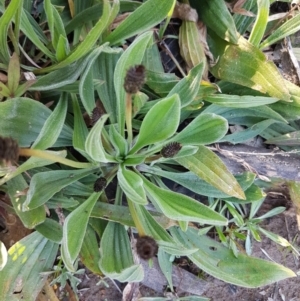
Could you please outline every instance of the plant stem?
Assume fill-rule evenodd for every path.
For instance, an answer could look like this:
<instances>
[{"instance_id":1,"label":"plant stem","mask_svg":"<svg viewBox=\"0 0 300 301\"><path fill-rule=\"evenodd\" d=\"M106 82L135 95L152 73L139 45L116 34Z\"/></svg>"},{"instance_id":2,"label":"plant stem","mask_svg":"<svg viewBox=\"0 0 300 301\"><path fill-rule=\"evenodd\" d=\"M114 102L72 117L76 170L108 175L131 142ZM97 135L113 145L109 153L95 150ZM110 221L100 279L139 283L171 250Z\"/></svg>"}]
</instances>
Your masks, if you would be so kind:
<instances>
[{"instance_id":1,"label":"plant stem","mask_svg":"<svg viewBox=\"0 0 300 301\"><path fill-rule=\"evenodd\" d=\"M78 162L64 158L63 157L52 154L49 152L41 150L24 148L20 148L22 149L19 149L19 155L22 156L30 157L32 156L37 157L51 161L61 163L68 166L76 168L88 168L95 167L95 165L91 163L86 163Z\"/></svg>"},{"instance_id":2,"label":"plant stem","mask_svg":"<svg viewBox=\"0 0 300 301\"><path fill-rule=\"evenodd\" d=\"M125 117L127 132L127 137L129 145L131 145L133 136L132 129L132 94L128 93L126 93L126 108Z\"/></svg>"}]
</instances>

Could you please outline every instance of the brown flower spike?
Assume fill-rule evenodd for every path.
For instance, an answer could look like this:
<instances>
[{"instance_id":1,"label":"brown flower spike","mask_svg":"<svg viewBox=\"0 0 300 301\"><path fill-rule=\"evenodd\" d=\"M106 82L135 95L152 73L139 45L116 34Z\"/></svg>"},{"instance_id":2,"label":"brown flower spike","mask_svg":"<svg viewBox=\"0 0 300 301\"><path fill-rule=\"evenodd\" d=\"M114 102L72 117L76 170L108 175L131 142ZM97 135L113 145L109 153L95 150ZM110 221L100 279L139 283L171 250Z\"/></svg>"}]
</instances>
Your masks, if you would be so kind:
<instances>
[{"instance_id":1,"label":"brown flower spike","mask_svg":"<svg viewBox=\"0 0 300 301\"><path fill-rule=\"evenodd\" d=\"M91 126L94 126L104 113L99 107L95 107L92 112L91 117Z\"/></svg>"},{"instance_id":2,"label":"brown flower spike","mask_svg":"<svg viewBox=\"0 0 300 301\"><path fill-rule=\"evenodd\" d=\"M142 237L138 237L137 240L136 247L137 253L142 259L147 260L153 257L157 254L158 248L158 246L156 242L152 237L148 236L140 236Z\"/></svg>"},{"instance_id":3,"label":"brown flower spike","mask_svg":"<svg viewBox=\"0 0 300 301\"><path fill-rule=\"evenodd\" d=\"M101 177L97 179L94 184L94 190L95 192L99 192L103 190L107 185L107 180L103 177Z\"/></svg>"},{"instance_id":4,"label":"brown flower spike","mask_svg":"<svg viewBox=\"0 0 300 301\"><path fill-rule=\"evenodd\" d=\"M1 137L0 135L0 163L8 164L13 163L18 161L19 153L19 147L17 141L9 137Z\"/></svg>"},{"instance_id":5,"label":"brown flower spike","mask_svg":"<svg viewBox=\"0 0 300 301\"><path fill-rule=\"evenodd\" d=\"M163 147L161 151L161 155L165 158L171 158L175 156L180 150L182 147L182 145L180 143L176 142L172 142Z\"/></svg>"},{"instance_id":6,"label":"brown flower spike","mask_svg":"<svg viewBox=\"0 0 300 301\"><path fill-rule=\"evenodd\" d=\"M125 91L130 94L134 94L138 92L142 87L142 86L145 82L145 67L142 65L137 65L135 66L130 68L127 72L125 77L124 86Z\"/></svg>"}]
</instances>

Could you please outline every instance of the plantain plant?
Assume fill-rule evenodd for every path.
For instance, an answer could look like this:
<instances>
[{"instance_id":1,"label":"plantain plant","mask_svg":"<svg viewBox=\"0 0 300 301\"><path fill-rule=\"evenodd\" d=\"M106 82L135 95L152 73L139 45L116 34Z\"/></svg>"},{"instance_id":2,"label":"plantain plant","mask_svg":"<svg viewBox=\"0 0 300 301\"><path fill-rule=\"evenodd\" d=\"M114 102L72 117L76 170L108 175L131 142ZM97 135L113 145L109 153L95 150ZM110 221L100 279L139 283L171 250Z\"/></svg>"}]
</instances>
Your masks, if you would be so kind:
<instances>
[{"instance_id":1,"label":"plantain plant","mask_svg":"<svg viewBox=\"0 0 300 301\"><path fill-rule=\"evenodd\" d=\"M273 64L267 60L260 49L277 40L278 34L261 42L267 23L265 12L269 5L269 1L257 1L258 7L246 7L247 12L259 8L257 17L248 41L239 34L250 28L249 16L231 15L224 1L214 0L190 1L208 28L208 43L214 62L207 62L202 42L192 43L197 33L195 21L184 19L178 36L182 54L190 71L179 79L173 74L164 73L156 42L157 36L163 36L166 23L158 29L152 29L166 19L169 23L176 1L148 0L143 3L134 1L74 1L74 7L62 1L45 0L38 24L31 14L31 1L12 0L6 8L2 0L0 22L1 68L8 73L10 87L21 93L3 95L0 105L0 117L1 190L9 196L12 206L1 205L18 215L24 226L35 231L7 250L1 242L0 273L0 300L10 300L15 297L33 301L45 283L47 273L53 265L59 249L65 270L76 274L78 258L94 273L124 282L140 282L144 276L142 266L132 253L131 243L137 238L135 250L140 258L148 260L158 253L163 272L171 268L170 256L186 256L204 271L227 282L246 287L256 287L294 276L294 272L278 264L249 256L236 248L236 238L244 238L248 230L247 243L249 247L250 233L256 235L254 212L247 224L237 211L248 203L262 203L265 195L255 181L255 174L247 172L234 177L218 156L209 149L208 144L225 141L239 143L259 134L266 138L278 134L279 122L285 132L292 129L287 120L287 104L297 107L299 88L283 79ZM11 71L12 62L18 62L17 57L21 59L21 68L35 77L35 82L19 87L20 69ZM202 202L172 189L173 182L193 193L204 197ZM228 134L228 122L250 126L243 133ZM117 15L130 10L130 15L113 30ZM203 80L208 67L217 80L216 85ZM206 235L213 226L217 228L221 243ZM240 228L226 237L229 222ZM133 42L124 50L120 46L133 36ZM25 56L25 50L29 45L31 50ZM295 113L290 119L294 120L299 116ZM239 95L231 95L233 91L239 91Z\"/></svg>"}]
</instances>

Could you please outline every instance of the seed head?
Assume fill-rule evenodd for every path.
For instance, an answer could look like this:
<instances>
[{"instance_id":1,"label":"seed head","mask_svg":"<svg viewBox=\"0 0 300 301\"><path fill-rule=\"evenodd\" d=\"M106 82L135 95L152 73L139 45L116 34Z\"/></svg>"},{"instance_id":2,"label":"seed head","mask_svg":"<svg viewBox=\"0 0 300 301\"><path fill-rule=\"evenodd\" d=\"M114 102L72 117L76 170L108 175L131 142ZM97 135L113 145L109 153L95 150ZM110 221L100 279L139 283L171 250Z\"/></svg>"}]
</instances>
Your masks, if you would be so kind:
<instances>
[{"instance_id":1,"label":"seed head","mask_svg":"<svg viewBox=\"0 0 300 301\"><path fill-rule=\"evenodd\" d=\"M95 181L94 186L94 190L95 192L99 192L103 190L107 185L107 181L104 177L100 177Z\"/></svg>"},{"instance_id":2,"label":"seed head","mask_svg":"<svg viewBox=\"0 0 300 301\"><path fill-rule=\"evenodd\" d=\"M125 78L124 84L124 88L127 93L133 94L137 93L145 82L145 67L142 65L137 65L135 66L130 68L127 72Z\"/></svg>"},{"instance_id":3,"label":"seed head","mask_svg":"<svg viewBox=\"0 0 300 301\"><path fill-rule=\"evenodd\" d=\"M18 161L19 153L19 147L17 141L9 137L1 137L0 135L0 162L3 162L4 164L9 163L16 162Z\"/></svg>"},{"instance_id":4,"label":"seed head","mask_svg":"<svg viewBox=\"0 0 300 301\"><path fill-rule=\"evenodd\" d=\"M157 254L158 248L158 246L156 242L152 237L148 236L140 236L142 237L138 237L137 241L136 246L137 253L142 259L147 260L153 257Z\"/></svg>"},{"instance_id":5,"label":"seed head","mask_svg":"<svg viewBox=\"0 0 300 301\"><path fill-rule=\"evenodd\" d=\"M172 142L163 147L161 151L161 155L165 158L171 158L175 156L180 150L182 147L182 145L180 143L176 142Z\"/></svg>"}]
</instances>

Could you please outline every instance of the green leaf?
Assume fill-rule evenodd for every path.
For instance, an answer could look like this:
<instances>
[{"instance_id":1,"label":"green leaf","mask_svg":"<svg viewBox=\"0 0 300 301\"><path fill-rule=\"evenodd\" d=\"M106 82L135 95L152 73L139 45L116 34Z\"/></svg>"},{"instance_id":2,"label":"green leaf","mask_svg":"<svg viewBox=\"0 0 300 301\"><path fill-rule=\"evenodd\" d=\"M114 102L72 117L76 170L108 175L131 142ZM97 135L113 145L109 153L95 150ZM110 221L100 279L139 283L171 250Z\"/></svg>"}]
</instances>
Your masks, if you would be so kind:
<instances>
[{"instance_id":1,"label":"green leaf","mask_svg":"<svg viewBox=\"0 0 300 301\"><path fill-rule=\"evenodd\" d=\"M271 62L267 60L264 54L257 48L248 42L243 37L239 37L239 45L227 45L224 50L216 65L211 68L213 75L221 79L257 90L263 93L269 94L269 96L286 101L290 101L290 95L288 90L284 84L278 85L278 81L282 84L283 80L276 66Z\"/></svg>"},{"instance_id":2,"label":"green leaf","mask_svg":"<svg viewBox=\"0 0 300 301\"><path fill-rule=\"evenodd\" d=\"M266 197L266 195L261 188L254 184L252 184L249 188L245 190L245 200L241 200L237 198L226 198L225 201L228 201L234 203L243 203L256 202Z\"/></svg>"},{"instance_id":3,"label":"green leaf","mask_svg":"<svg viewBox=\"0 0 300 301\"><path fill-rule=\"evenodd\" d=\"M180 116L180 101L178 96L179 95L175 94L170 97L161 100L152 107L146 115L142 123L136 143L130 151L130 155L147 145L162 141L172 136L176 131L179 124Z\"/></svg>"},{"instance_id":4,"label":"green leaf","mask_svg":"<svg viewBox=\"0 0 300 301\"><path fill-rule=\"evenodd\" d=\"M29 147L38 137L42 128L43 128L45 121L53 112L44 105L34 100L27 98L18 97L0 103L0 111L2 116L6 118L0 118L0 131L2 136L9 136L17 140L20 147ZM72 130L69 126L64 125L60 134L57 140L53 146L55 147L64 146L72 146Z\"/></svg>"},{"instance_id":5,"label":"green leaf","mask_svg":"<svg viewBox=\"0 0 300 301\"><path fill-rule=\"evenodd\" d=\"M23 205L23 211L31 210L40 206L47 202L54 194L60 191L65 187L78 180L92 173L98 169L94 168L92 169L68 170L57 170L42 172L36 174L32 177L29 189L27 193L26 201Z\"/></svg>"},{"instance_id":6,"label":"green leaf","mask_svg":"<svg viewBox=\"0 0 300 301\"><path fill-rule=\"evenodd\" d=\"M118 102L114 85L114 73L117 62L123 52L123 50L119 48L111 48L105 47L102 52L98 57L93 67L93 74L95 79L96 77L99 81L105 83L102 85L96 85L96 90L98 95L102 102L106 112L110 114L109 117L111 125L117 122L118 114L118 108L119 104ZM121 86L117 89L122 89L122 86ZM120 85L124 83L120 81ZM120 72L120 70L117 71ZM122 96L125 97L125 95Z\"/></svg>"},{"instance_id":7,"label":"green leaf","mask_svg":"<svg viewBox=\"0 0 300 301\"><path fill-rule=\"evenodd\" d=\"M247 129L242 131L239 131L229 135L227 135L222 139L219 141L224 142L229 142L233 144L241 143L255 137L260 134L271 125L277 121L272 120L268 119L270 120L265 120L253 125Z\"/></svg>"},{"instance_id":8,"label":"green leaf","mask_svg":"<svg viewBox=\"0 0 300 301\"><path fill-rule=\"evenodd\" d=\"M283 24L278 28L270 35L260 44L260 49L266 48L267 47L273 44L287 36L289 36L299 31L300 27L300 15L298 12L293 18L289 19Z\"/></svg>"},{"instance_id":9,"label":"green leaf","mask_svg":"<svg viewBox=\"0 0 300 301\"><path fill-rule=\"evenodd\" d=\"M204 69L205 64L202 62L190 70L189 74L177 83L174 87L169 93L168 96L171 96L177 93L181 101L181 106L184 107L188 105L193 101L197 94L200 86L200 83Z\"/></svg>"},{"instance_id":10,"label":"green leaf","mask_svg":"<svg viewBox=\"0 0 300 301\"><path fill-rule=\"evenodd\" d=\"M43 223L46 218L45 208L42 206L32 210L24 212L22 209L23 204L24 204L26 199L26 195L18 195L23 191L27 190L28 186L22 175L18 175L18 176L10 180L7 184L8 189L8 193L11 202L14 208L16 213L19 217L26 228L33 229L37 225Z\"/></svg>"},{"instance_id":11,"label":"green leaf","mask_svg":"<svg viewBox=\"0 0 300 301\"><path fill-rule=\"evenodd\" d=\"M278 136L267 140L265 143L270 144L280 145L284 145L295 146L300 145L300 131L296 131L287 134Z\"/></svg>"},{"instance_id":12,"label":"green leaf","mask_svg":"<svg viewBox=\"0 0 300 301\"><path fill-rule=\"evenodd\" d=\"M205 100L212 103L219 105L219 106L237 108L247 108L265 105L277 102L280 99L270 97L258 96L253 96L247 95L243 96L224 94L212 94L205 97Z\"/></svg>"},{"instance_id":13,"label":"green leaf","mask_svg":"<svg viewBox=\"0 0 300 301\"><path fill-rule=\"evenodd\" d=\"M136 38L134 42L130 45L122 55L118 61L115 68L114 77L114 84L116 95L116 110L117 116L116 120L118 121L119 131L122 135L123 134L125 122L125 91L123 87L124 83L124 79L126 75L127 70L131 67L137 64L140 64L143 58L146 49L149 42L153 35L152 31L143 34Z\"/></svg>"},{"instance_id":14,"label":"green leaf","mask_svg":"<svg viewBox=\"0 0 300 301\"><path fill-rule=\"evenodd\" d=\"M109 130L109 132L110 140L115 149L117 153L116 156L120 156L122 157L126 155L128 151L128 144L124 137L120 134L114 125L112 125Z\"/></svg>"},{"instance_id":15,"label":"green leaf","mask_svg":"<svg viewBox=\"0 0 300 301\"><path fill-rule=\"evenodd\" d=\"M96 234L92 227L88 224L86 231L82 245L80 252L80 258L84 265L86 267L95 274L102 275L102 273L100 269L98 264L100 259L99 245L97 239Z\"/></svg>"},{"instance_id":16,"label":"green leaf","mask_svg":"<svg viewBox=\"0 0 300 301\"><path fill-rule=\"evenodd\" d=\"M87 155L85 149L85 142L88 135L88 130L84 120L83 117L76 95L73 94L71 95L72 99L73 108L74 116L74 121L73 142L73 147L84 156L86 157Z\"/></svg>"},{"instance_id":17,"label":"green leaf","mask_svg":"<svg viewBox=\"0 0 300 301\"><path fill-rule=\"evenodd\" d=\"M102 131L104 127L104 124L108 118L108 114L106 114L102 116L101 117L93 127L89 133L85 142L85 149L87 153L94 161L99 162L105 163L110 162L116 162L116 160L111 156L106 153L103 146L101 136Z\"/></svg>"},{"instance_id":18,"label":"green leaf","mask_svg":"<svg viewBox=\"0 0 300 301\"><path fill-rule=\"evenodd\" d=\"M2 271L5 266L7 262L8 257L8 253L5 246L2 242L1 240L0 242L0 272Z\"/></svg>"},{"instance_id":19,"label":"green leaf","mask_svg":"<svg viewBox=\"0 0 300 301\"><path fill-rule=\"evenodd\" d=\"M91 115L93 108L94 110L95 104L94 92L93 73L93 67L96 61L100 54L103 50L103 47L98 47L97 49L92 52L93 56L89 56L90 58L84 72L81 77L79 87L79 92L81 99L83 105L88 114Z\"/></svg>"},{"instance_id":20,"label":"green leaf","mask_svg":"<svg viewBox=\"0 0 300 301\"><path fill-rule=\"evenodd\" d=\"M44 5L44 9L47 19L49 28L51 35L51 41L54 48L56 51L58 45L60 36L66 38L66 33L65 31L63 22L58 12L55 7L51 4L51 0L45 0Z\"/></svg>"},{"instance_id":21,"label":"green leaf","mask_svg":"<svg viewBox=\"0 0 300 301\"><path fill-rule=\"evenodd\" d=\"M176 193L172 191L161 188L153 184L149 181L144 178L144 186L146 190L151 201L168 217L175 220L186 221L191 221L214 225L227 225L227 219L220 214L214 211L208 207L197 201L193 199L182 194Z\"/></svg>"},{"instance_id":22,"label":"green leaf","mask_svg":"<svg viewBox=\"0 0 300 301\"><path fill-rule=\"evenodd\" d=\"M100 19L96 24L89 32L83 41L69 54L67 58L57 64L41 69L35 70L36 74L44 73L59 69L66 66L71 64L81 58L89 52L95 44L98 39L107 26L107 23L109 19L110 13L110 5L108 0L103 0L103 13Z\"/></svg>"},{"instance_id":23,"label":"green leaf","mask_svg":"<svg viewBox=\"0 0 300 301\"><path fill-rule=\"evenodd\" d=\"M216 0L190 0L191 6L196 8L200 19L220 37L225 40L231 43L236 44L238 43L238 35L235 26L234 21L226 6L224 1Z\"/></svg>"},{"instance_id":24,"label":"green leaf","mask_svg":"<svg viewBox=\"0 0 300 301\"><path fill-rule=\"evenodd\" d=\"M58 249L58 244L52 242L45 238L37 232L34 232L13 245L8 251L8 262L2 271L0 271L0 299L4 301L31 300L35 300L47 280L47 276L40 275L42 272L49 271L52 267L56 257Z\"/></svg>"},{"instance_id":25,"label":"green leaf","mask_svg":"<svg viewBox=\"0 0 300 301\"><path fill-rule=\"evenodd\" d=\"M123 167L120 167L117 174L118 180L118 182L120 186L128 198L134 202L138 204L145 205L148 203L145 192L143 186L143 181L141 177L136 173L122 166Z\"/></svg>"},{"instance_id":26,"label":"green leaf","mask_svg":"<svg viewBox=\"0 0 300 301\"><path fill-rule=\"evenodd\" d=\"M63 127L66 115L67 109L67 93L62 93L59 101L52 113L47 119L43 127L40 131L39 135L33 144L31 148L44 150L53 146L57 140L60 134Z\"/></svg>"},{"instance_id":27,"label":"green leaf","mask_svg":"<svg viewBox=\"0 0 300 301\"><path fill-rule=\"evenodd\" d=\"M43 44L47 44L49 42L39 25L26 9L22 9L21 18L21 30L30 41L53 61L55 61L55 55Z\"/></svg>"},{"instance_id":28,"label":"green leaf","mask_svg":"<svg viewBox=\"0 0 300 301\"><path fill-rule=\"evenodd\" d=\"M46 218L46 219L43 223L36 226L35 229L42 235L46 238L56 243L61 243L62 237L63 235L62 230L62 226L57 222L53 219L49 218Z\"/></svg>"},{"instance_id":29,"label":"green leaf","mask_svg":"<svg viewBox=\"0 0 300 301\"><path fill-rule=\"evenodd\" d=\"M191 228L186 232L182 232L180 229L172 227L171 232L174 239L179 243L184 245L188 248L198 248L198 251L188 256L191 261L204 271L215 277L228 283L244 287L253 288L263 286L287 278L296 276L293 271L278 264L257 258L252 257L239 253L236 258L231 250L224 246L220 243L213 240L206 236L197 236L197 230Z\"/></svg>"},{"instance_id":30,"label":"green leaf","mask_svg":"<svg viewBox=\"0 0 300 301\"><path fill-rule=\"evenodd\" d=\"M176 161L183 166L194 173L199 177L228 195L236 197L240 199L245 199L245 195L242 189L232 174L230 173L225 165L219 157L210 150L204 146L199 146L198 152L192 156L189 157L177 158Z\"/></svg>"},{"instance_id":31,"label":"green leaf","mask_svg":"<svg viewBox=\"0 0 300 301\"><path fill-rule=\"evenodd\" d=\"M219 140L224 137L228 130L228 124L226 119L220 116L213 114L200 114L179 133L172 138L172 140L180 143L184 145L191 145L189 144L195 145L210 144Z\"/></svg>"},{"instance_id":32,"label":"green leaf","mask_svg":"<svg viewBox=\"0 0 300 301\"><path fill-rule=\"evenodd\" d=\"M208 183L200 178L195 174L191 172L171 172L163 170L153 167L148 167L144 169L144 165L140 168L140 172L141 171L149 173L163 177L171 180L181 185L198 194L216 198L228 199L229 195L222 192L218 189ZM247 172L240 175L235 176L239 184L244 191L249 188L253 182L255 178L255 174Z\"/></svg>"},{"instance_id":33,"label":"green leaf","mask_svg":"<svg viewBox=\"0 0 300 301\"><path fill-rule=\"evenodd\" d=\"M8 47L7 38L8 29L14 16L19 9L21 9L21 8L23 4L23 0L12 0L7 7L0 19L0 58L2 63L4 63L8 64L10 56Z\"/></svg>"},{"instance_id":34,"label":"green leaf","mask_svg":"<svg viewBox=\"0 0 300 301\"><path fill-rule=\"evenodd\" d=\"M253 45L258 47L265 33L265 30L268 22L269 10L270 5L269 0L259 0L257 1L258 11L256 19L256 20L252 28L250 36L248 40Z\"/></svg>"},{"instance_id":35,"label":"green leaf","mask_svg":"<svg viewBox=\"0 0 300 301\"><path fill-rule=\"evenodd\" d=\"M175 0L164 1L158 0L149 0L133 11L104 41L106 42L110 42L110 44L117 44L123 41L128 38L141 33L152 28L159 23L165 18L169 15L175 4Z\"/></svg>"},{"instance_id":36,"label":"green leaf","mask_svg":"<svg viewBox=\"0 0 300 301\"><path fill-rule=\"evenodd\" d=\"M141 265L134 265L132 253L129 238L124 226L113 222L109 222L105 230L101 239L100 250L101 258L99 262L100 268L106 276L110 278L115 279L121 282L140 282L144 277L144 273Z\"/></svg>"},{"instance_id":37,"label":"green leaf","mask_svg":"<svg viewBox=\"0 0 300 301\"><path fill-rule=\"evenodd\" d=\"M65 221L63 228L63 238L61 248L61 255L67 269L72 272L76 271L73 265L81 249L84 239L85 233L87 228L88 222L91 212L101 193L94 193L83 203L68 215Z\"/></svg>"},{"instance_id":38,"label":"green leaf","mask_svg":"<svg viewBox=\"0 0 300 301\"><path fill-rule=\"evenodd\" d=\"M12 98L19 85L20 79L20 65L19 58L17 54L18 53L13 53L13 54L10 59L8 67L8 71L7 86L10 91L10 96L11 94Z\"/></svg>"}]
</instances>

